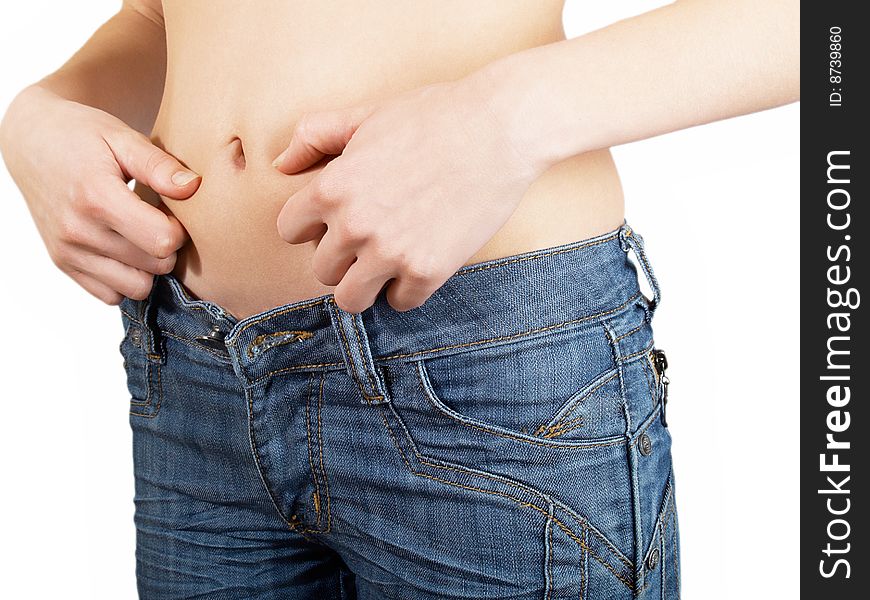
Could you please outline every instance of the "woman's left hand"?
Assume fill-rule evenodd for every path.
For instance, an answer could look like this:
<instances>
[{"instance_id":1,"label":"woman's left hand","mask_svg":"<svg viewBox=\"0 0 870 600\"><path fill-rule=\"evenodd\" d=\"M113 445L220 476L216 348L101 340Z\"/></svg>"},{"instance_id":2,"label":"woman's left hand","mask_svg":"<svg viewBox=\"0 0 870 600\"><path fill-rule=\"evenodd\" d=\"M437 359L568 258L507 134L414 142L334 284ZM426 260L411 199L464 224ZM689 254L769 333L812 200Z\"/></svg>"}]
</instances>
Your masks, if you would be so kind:
<instances>
[{"instance_id":1,"label":"woman's left hand","mask_svg":"<svg viewBox=\"0 0 870 600\"><path fill-rule=\"evenodd\" d=\"M513 145L506 122L511 119L500 114L491 101L492 87L485 78L470 76L457 81L428 85L379 104L305 114L296 125L290 144L273 165L286 175L299 172L329 156L338 155L284 204L276 224L283 240L295 244L318 240L312 266L316 277L324 284L333 286L336 305L349 312L360 312L371 306L386 283L387 302L399 312L420 306L503 226L519 203L525 191L543 170Z\"/></svg>"}]
</instances>

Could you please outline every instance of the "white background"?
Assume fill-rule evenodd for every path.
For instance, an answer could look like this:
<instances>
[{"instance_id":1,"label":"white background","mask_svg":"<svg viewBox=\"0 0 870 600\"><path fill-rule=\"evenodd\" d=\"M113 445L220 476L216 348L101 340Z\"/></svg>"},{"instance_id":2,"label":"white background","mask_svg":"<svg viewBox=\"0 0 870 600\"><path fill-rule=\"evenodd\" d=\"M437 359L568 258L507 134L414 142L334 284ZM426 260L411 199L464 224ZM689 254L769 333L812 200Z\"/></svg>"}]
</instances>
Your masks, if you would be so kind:
<instances>
[{"instance_id":1,"label":"white background","mask_svg":"<svg viewBox=\"0 0 870 600\"><path fill-rule=\"evenodd\" d=\"M642 235L663 290L663 302L654 321L657 343L669 356L670 396L669 411L682 535L683 596L689 600L798 598L798 409L799 219L798 190L799 103L781 108L708 125L613 149L626 191L628 220ZM126 389L118 345L123 333L117 308L100 303L53 267L17 188L0 168L0 250L3 271L0 306L2 316L0 451L3 490L0 500L0 596L6 598L135 599L132 453ZM0 111L18 90L58 67L121 4L116 0L71 1L4 2L0 11ZM567 0L565 29L570 38L663 2L597 3Z\"/></svg>"}]
</instances>

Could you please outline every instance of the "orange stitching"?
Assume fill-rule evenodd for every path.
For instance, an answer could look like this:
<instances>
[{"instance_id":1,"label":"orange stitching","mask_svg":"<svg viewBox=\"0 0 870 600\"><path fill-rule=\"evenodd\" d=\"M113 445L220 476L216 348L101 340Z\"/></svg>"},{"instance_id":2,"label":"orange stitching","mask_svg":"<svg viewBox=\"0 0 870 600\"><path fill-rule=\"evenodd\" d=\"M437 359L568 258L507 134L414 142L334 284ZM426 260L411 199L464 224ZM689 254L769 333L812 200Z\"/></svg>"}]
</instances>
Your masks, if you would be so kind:
<instances>
[{"instance_id":1,"label":"orange stitching","mask_svg":"<svg viewBox=\"0 0 870 600\"><path fill-rule=\"evenodd\" d=\"M550 438L557 437L567 432L580 426L579 424L569 429L563 429L563 428L576 422L576 419L566 422L564 419L574 413L580 405L591 397L598 390L613 379L618 375L618 370L613 373L594 387L586 392L581 396L573 401L573 405L560 419L557 423L551 426L542 425L536 433L537 436L539 431L547 432L541 437Z\"/></svg>"},{"instance_id":2,"label":"orange stitching","mask_svg":"<svg viewBox=\"0 0 870 600\"><path fill-rule=\"evenodd\" d=\"M311 447L310 415L311 415L310 407L311 401L311 385L316 374L312 372L309 378L308 392L305 406L306 428L306 437L308 453L308 459L314 481L315 489L315 500L316 522L320 527L321 516L319 508L319 501L316 499L319 495L319 481L314 464Z\"/></svg>"},{"instance_id":3,"label":"orange stitching","mask_svg":"<svg viewBox=\"0 0 870 600\"><path fill-rule=\"evenodd\" d=\"M248 344L247 352L248 358L254 358L253 351L253 347L261 344L268 339L288 334L295 334L296 337L286 339L279 342L274 346L282 345L311 338L314 334L308 331L300 330L296 330L292 331L283 331L258 335Z\"/></svg>"},{"instance_id":4,"label":"orange stitching","mask_svg":"<svg viewBox=\"0 0 870 600\"><path fill-rule=\"evenodd\" d=\"M434 463L426 460L415 451L421 464L441 469L453 471L462 474L470 475L515 488L519 491L545 498L542 493L519 482L489 474L484 472L474 472L443 464ZM566 508L562 509L582 528L587 529L588 525ZM633 566L629 560L618 555L614 555L630 570ZM604 543L614 550L609 541ZM392 409L394 414L396 410Z\"/></svg>"},{"instance_id":5,"label":"orange stitching","mask_svg":"<svg viewBox=\"0 0 870 600\"><path fill-rule=\"evenodd\" d=\"M439 351L459 348L473 346L495 341L503 341L552 330L604 316L621 310L628 306L642 294L638 292L623 304L607 311L586 316L514 334L489 338L472 342L439 347L410 353L390 355L381 358L378 360L389 360L399 358L406 358Z\"/></svg>"},{"instance_id":6,"label":"orange stitching","mask_svg":"<svg viewBox=\"0 0 870 600\"><path fill-rule=\"evenodd\" d=\"M344 328L341 319L339 318L337 325L340 335L346 351L347 357L351 364L347 365L353 378L356 382L361 393L366 401L370 404L371 400L382 399L384 396L369 396L358 376L357 371L353 364L353 358L344 332Z\"/></svg>"},{"instance_id":7,"label":"orange stitching","mask_svg":"<svg viewBox=\"0 0 870 600\"><path fill-rule=\"evenodd\" d=\"M140 325L141 325L141 323L138 318L138 317L134 316L129 313L124 309L119 307L120 312L124 314L127 318L136 323Z\"/></svg>"},{"instance_id":8,"label":"orange stitching","mask_svg":"<svg viewBox=\"0 0 870 600\"><path fill-rule=\"evenodd\" d=\"M326 298L320 298L320 299L297 306L290 307L272 314L268 314L261 317L246 324L237 331L232 342L239 337L241 333L250 327L265 320L280 316L292 312L320 304L325 302Z\"/></svg>"},{"instance_id":9,"label":"orange stitching","mask_svg":"<svg viewBox=\"0 0 870 600\"><path fill-rule=\"evenodd\" d=\"M276 511L280 517L291 530L296 531L296 526L288 520L279 506L275 496L265 476L259 451L254 435L253 424L254 424L253 407L253 398L250 390L246 389L245 394L248 401L249 423L249 437L252 450L260 477Z\"/></svg>"},{"instance_id":10,"label":"orange stitching","mask_svg":"<svg viewBox=\"0 0 870 600\"><path fill-rule=\"evenodd\" d=\"M551 444L534 439L530 439L502 432L496 430L460 420L451 414L445 412L434 403L427 388L425 387L419 367L415 371L417 372L419 384L423 392L424 396L436 410L460 424L464 426L491 434L536 446L555 448L566 448L575 450L587 448L615 446L624 444L625 440L621 438L609 442L591 443L579 442L575 445Z\"/></svg>"},{"instance_id":11,"label":"orange stitching","mask_svg":"<svg viewBox=\"0 0 870 600\"><path fill-rule=\"evenodd\" d=\"M547 531L549 548L548 559L548 572L547 600L552 600L553 576L553 542L552 519L548 518L546 522L546 527ZM552 505L549 510L552 511Z\"/></svg>"},{"instance_id":12,"label":"orange stitching","mask_svg":"<svg viewBox=\"0 0 870 600\"><path fill-rule=\"evenodd\" d=\"M274 375L286 372L295 371L312 368L344 366L345 363L341 362L333 362L329 363L320 363L296 365L271 371L248 382L254 385Z\"/></svg>"},{"instance_id":13,"label":"orange stitching","mask_svg":"<svg viewBox=\"0 0 870 600\"><path fill-rule=\"evenodd\" d=\"M574 251L584 248L604 243L618 236L618 230L608 235L608 237L602 239L590 241L581 245L564 248L544 253L540 253L477 267L471 265L456 272L455 275L464 275L473 272L502 267L514 263L537 259Z\"/></svg>"},{"instance_id":14,"label":"orange stitching","mask_svg":"<svg viewBox=\"0 0 870 600\"><path fill-rule=\"evenodd\" d=\"M361 361L365 363L365 355L363 346L357 324L356 320L352 315L351 322L353 326L358 344L358 348L360 352L361 356ZM372 392L377 392L378 388L375 383L375 381L370 370L366 368L365 371L370 383L371 388Z\"/></svg>"},{"instance_id":15,"label":"orange stitching","mask_svg":"<svg viewBox=\"0 0 870 600\"><path fill-rule=\"evenodd\" d=\"M160 409L162 401L162 386L161 369L159 365L156 367L157 375L157 403L152 413L144 413L136 412L132 409L129 411L131 415L140 416L146 418L152 418L156 417ZM149 396L150 396L151 382L151 376L149 370L148 383ZM151 368L150 362L148 363L149 369Z\"/></svg>"},{"instance_id":16,"label":"orange stitching","mask_svg":"<svg viewBox=\"0 0 870 600\"><path fill-rule=\"evenodd\" d=\"M587 553L582 553L581 558L580 579L581 577L579 600L584 600L586 593L586 580L588 564L587 563ZM585 543L588 536L588 531L585 527L581 534Z\"/></svg>"},{"instance_id":17,"label":"orange stitching","mask_svg":"<svg viewBox=\"0 0 870 600\"><path fill-rule=\"evenodd\" d=\"M326 495L326 519L327 525L323 533L328 533L331 529L331 519L330 498L328 478L324 465L323 456L322 423L322 408L323 388L326 375L324 371L321 376L319 393L318 398L318 441L321 473L324 479L324 484Z\"/></svg>"},{"instance_id":18,"label":"orange stitching","mask_svg":"<svg viewBox=\"0 0 870 600\"><path fill-rule=\"evenodd\" d=\"M487 490L454 482L414 470L407 459L382 411L380 412L382 418L392 439L408 469L413 474L472 491L477 491L503 497L513 501L521 506L534 509L549 518L549 514L540 507L531 503L523 501L508 494L494 490ZM633 590L634 586L593 550L566 525L553 516L552 519L562 530L585 550L591 554L609 570L614 576L628 587ZM434 464L421 460L423 464L430 466L449 469L458 471L457 469L441 465ZM473 472L473 475L482 475ZM622 557L616 556L620 561Z\"/></svg>"},{"instance_id":19,"label":"orange stitching","mask_svg":"<svg viewBox=\"0 0 870 600\"><path fill-rule=\"evenodd\" d=\"M617 337L612 341L615 343L637 332L643 328L646 324L645 322Z\"/></svg>"},{"instance_id":20,"label":"orange stitching","mask_svg":"<svg viewBox=\"0 0 870 600\"><path fill-rule=\"evenodd\" d=\"M145 378L146 396L144 400L136 400L134 396L131 395L130 404L139 407L146 407L150 406L151 402L152 385L151 384L151 363L146 359L144 367L145 373ZM126 368L126 359L125 361L125 370Z\"/></svg>"}]
</instances>

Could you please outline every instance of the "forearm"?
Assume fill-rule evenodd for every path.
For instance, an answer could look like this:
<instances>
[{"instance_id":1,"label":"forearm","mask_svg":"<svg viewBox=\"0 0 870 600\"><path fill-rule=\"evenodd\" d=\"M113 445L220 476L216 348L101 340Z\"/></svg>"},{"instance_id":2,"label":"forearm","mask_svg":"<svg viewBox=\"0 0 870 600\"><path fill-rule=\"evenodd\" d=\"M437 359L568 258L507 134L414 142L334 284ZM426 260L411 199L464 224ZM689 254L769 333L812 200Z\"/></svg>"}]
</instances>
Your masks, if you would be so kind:
<instances>
[{"instance_id":1,"label":"forearm","mask_svg":"<svg viewBox=\"0 0 870 600\"><path fill-rule=\"evenodd\" d=\"M799 99L799 3L795 0L728 0L683 0L617 23L582 36L524 51L492 63L485 70L489 82L497 81L493 99L494 109L509 130L516 149L543 165L551 165L576 154L642 139L704 123L774 107Z\"/></svg>"},{"instance_id":2,"label":"forearm","mask_svg":"<svg viewBox=\"0 0 870 600\"><path fill-rule=\"evenodd\" d=\"M166 69L165 30L157 18L151 18L125 5L119 12L103 24L77 52L56 71L34 84L68 99L103 110L119 118L132 127L146 134L150 133L161 101Z\"/></svg>"}]
</instances>

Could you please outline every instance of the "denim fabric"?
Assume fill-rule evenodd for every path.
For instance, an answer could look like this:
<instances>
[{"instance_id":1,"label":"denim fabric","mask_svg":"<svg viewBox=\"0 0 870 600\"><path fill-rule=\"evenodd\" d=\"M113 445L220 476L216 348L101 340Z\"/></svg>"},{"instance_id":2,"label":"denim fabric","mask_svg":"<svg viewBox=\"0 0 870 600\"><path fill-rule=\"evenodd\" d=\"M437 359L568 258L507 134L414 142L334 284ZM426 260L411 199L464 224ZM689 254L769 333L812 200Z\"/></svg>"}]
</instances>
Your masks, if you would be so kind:
<instances>
[{"instance_id":1,"label":"denim fabric","mask_svg":"<svg viewBox=\"0 0 870 600\"><path fill-rule=\"evenodd\" d=\"M661 296L640 236L627 225L594 238L460 268L422 307L404 312L393 311L381 294L374 306L357 315L339 309L331 294L293 303L239 320L215 303L197 299L173 276L157 276L149 299L121 303L124 337L119 348L125 360L134 443L137 580L142 599L453 599L572 600L672 599L679 598L679 547L669 433L662 419L664 380L654 365L652 319ZM641 292L632 249L655 294L650 300Z\"/></svg>"}]
</instances>

